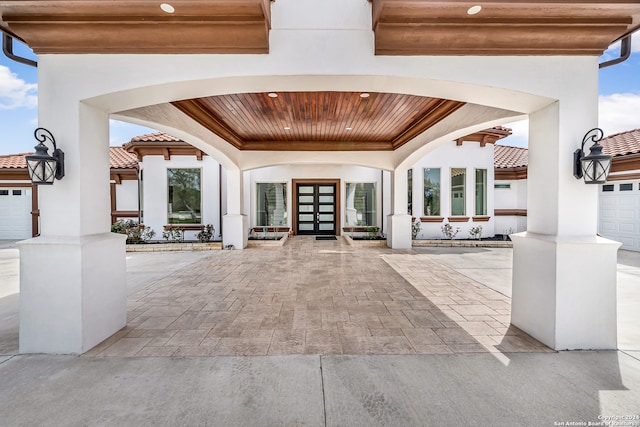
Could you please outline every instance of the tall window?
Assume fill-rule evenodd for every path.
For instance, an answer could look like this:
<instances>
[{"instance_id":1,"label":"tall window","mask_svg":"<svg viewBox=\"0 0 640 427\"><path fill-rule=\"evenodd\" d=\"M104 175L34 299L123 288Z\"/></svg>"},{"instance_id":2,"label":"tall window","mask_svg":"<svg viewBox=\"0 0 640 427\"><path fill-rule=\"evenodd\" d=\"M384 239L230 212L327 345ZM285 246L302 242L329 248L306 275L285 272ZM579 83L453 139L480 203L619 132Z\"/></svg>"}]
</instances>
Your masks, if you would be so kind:
<instances>
[{"instance_id":1,"label":"tall window","mask_svg":"<svg viewBox=\"0 0 640 427\"><path fill-rule=\"evenodd\" d=\"M168 169L168 224L197 224L201 223L201 169L188 169Z\"/></svg>"},{"instance_id":2,"label":"tall window","mask_svg":"<svg viewBox=\"0 0 640 427\"><path fill-rule=\"evenodd\" d=\"M466 169L462 168L451 168L451 212L452 216L464 216L466 212L465 209L465 191Z\"/></svg>"},{"instance_id":3,"label":"tall window","mask_svg":"<svg viewBox=\"0 0 640 427\"><path fill-rule=\"evenodd\" d=\"M476 169L476 174L475 181L476 179L475 198L475 215L487 215L487 169Z\"/></svg>"},{"instance_id":4,"label":"tall window","mask_svg":"<svg viewBox=\"0 0 640 427\"><path fill-rule=\"evenodd\" d=\"M407 173L407 180L408 196L407 201L408 199L408 214L411 215L413 214L412 207L412 190L413 184L412 180L413 176L413 169L409 169Z\"/></svg>"},{"instance_id":5,"label":"tall window","mask_svg":"<svg viewBox=\"0 0 640 427\"><path fill-rule=\"evenodd\" d=\"M375 183L346 183L346 226L377 226L376 213L376 188Z\"/></svg>"},{"instance_id":6,"label":"tall window","mask_svg":"<svg viewBox=\"0 0 640 427\"><path fill-rule=\"evenodd\" d=\"M287 208L286 204L287 196L287 188L286 183L257 183L257 199L256 226L283 226L287 224Z\"/></svg>"},{"instance_id":7,"label":"tall window","mask_svg":"<svg viewBox=\"0 0 640 427\"><path fill-rule=\"evenodd\" d=\"M424 201L423 203L425 216L436 216L440 215L440 189L441 185L440 170L439 168L424 168L424 182L423 186L424 194Z\"/></svg>"}]
</instances>

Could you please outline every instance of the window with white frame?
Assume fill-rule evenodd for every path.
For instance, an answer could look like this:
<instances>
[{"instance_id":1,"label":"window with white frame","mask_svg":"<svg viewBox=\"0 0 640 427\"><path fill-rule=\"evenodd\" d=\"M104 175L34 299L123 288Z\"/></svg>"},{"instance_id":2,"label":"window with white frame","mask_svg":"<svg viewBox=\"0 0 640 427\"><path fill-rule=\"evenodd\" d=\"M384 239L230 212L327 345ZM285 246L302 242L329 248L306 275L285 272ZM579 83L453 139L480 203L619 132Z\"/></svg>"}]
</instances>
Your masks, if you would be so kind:
<instances>
[{"instance_id":1,"label":"window with white frame","mask_svg":"<svg viewBox=\"0 0 640 427\"><path fill-rule=\"evenodd\" d=\"M377 226L376 201L376 183L346 183L346 206L345 210L346 218L345 224L348 226Z\"/></svg>"},{"instance_id":2,"label":"window with white frame","mask_svg":"<svg viewBox=\"0 0 640 427\"><path fill-rule=\"evenodd\" d=\"M466 198L465 196L466 168L451 168L451 216L464 216L466 213L465 202Z\"/></svg>"},{"instance_id":3,"label":"window with white frame","mask_svg":"<svg viewBox=\"0 0 640 427\"><path fill-rule=\"evenodd\" d=\"M256 226L283 226L287 225L287 187L286 183L257 183L256 192L257 201L256 206Z\"/></svg>"},{"instance_id":4,"label":"window with white frame","mask_svg":"<svg viewBox=\"0 0 640 427\"><path fill-rule=\"evenodd\" d=\"M201 214L201 169L195 168L176 168L167 170L168 184L168 224L200 224L202 219Z\"/></svg>"},{"instance_id":5,"label":"window with white frame","mask_svg":"<svg viewBox=\"0 0 640 427\"><path fill-rule=\"evenodd\" d=\"M425 168L423 172L423 212L425 216L440 216L441 179L440 168Z\"/></svg>"},{"instance_id":6,"label":"window with white frame","mask_svg":"<svg viewBox=\"0 0 640 427\"><path fill-rule=\"evenodd\" d=\"M476 169L475 174L475 215L483 216L487 214L487 169Z\"/></svg>"}]
</instances>

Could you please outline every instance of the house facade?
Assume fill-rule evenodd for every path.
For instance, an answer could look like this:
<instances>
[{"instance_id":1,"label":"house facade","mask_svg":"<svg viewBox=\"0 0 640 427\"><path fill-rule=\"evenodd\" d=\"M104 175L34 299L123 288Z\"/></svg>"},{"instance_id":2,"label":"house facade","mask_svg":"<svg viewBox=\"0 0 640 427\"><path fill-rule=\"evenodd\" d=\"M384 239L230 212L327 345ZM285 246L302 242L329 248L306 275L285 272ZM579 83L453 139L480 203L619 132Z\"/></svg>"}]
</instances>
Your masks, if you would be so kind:
<instances>
[{"instance_id":1,"label":"house facade","mask_svg":"<svg viewBox=\"0 0 640 427\"><path fill-rule=\"evenodd\" d=\"M0 31L25 43L38 55L38 125L51 131L66 154L66 177L39 191L41 236L22 242L20 352L83 353L126 325L126 285L124 239L110 232L109 119L126 120L174 135L212 157L227 171L223 185L226 211L222 219L223 244L245 249L250 227L245 172L280 166L307 168L364 167L388 172L391 204L384 224L388 246L394 249L410 248L412 215L408 213L408 170L442 145L479 131L528 117L530 125L527 200L527 232L514 234L512 324L554 349L616 348L616 252L620 244L597 236L597 189L573 178L572 155L587 130L597 124L599 56L614 42L629 38L640 22L640 4L633 2L485 2L479 10L461 2L385 0L311 0L178 2L168 11L151 2L120 2L106 9L99 0L77 2L0 0ZM331 182L291 182L299 187L297 206L306 206L290 224L314 228L330 195L336 200L338 188ZM466 196L465 209L471 209L469 188L460 191L460 175L456 173L456 194ZM599 259L596 272L583 269L585 259ZM454 217L474 216L473 210ZM450 177L441 171L442 183Z\"/></svg>"},{"instance_id":2,"label":"house facade","mask_svg":"<svg viewBox=\"0 0 640 427\"><path fill-rule=\"evenodd\" d=\"M210 156L178 138L160 132L136 137L122 147L110 147L111 193L111 222L121 219L134 219L156 232L155 240L161 239L162 231L175 227L182 229L186 240L194 240L204 225L211 224L215 229L214 240L222 240L222 219L226 211L224 194L226 170ZM388 171L358 166L328 167L324 165L279 165L244 172L244 204L247 208L248 226L257 232L266 227L270 230L298 234L362 235L373 226L384 237L391 204L391 178ZM443 237L442 225L450 223L460 230L455 238L469 238L470 229L481 227L483 237L491 237L505 230L495 228L502 208L495 204L494 185L494 151L507 152L515 148L494 145L510 134L509 128L497 127L477 132L446 143L420 160L408 170L408 199L407 212L422 225L416 239L437 239ZM39 187L30 185L23 154L0 157L0 194L6 193L12 197L0 197L0 217L5 227L0 233L1 239L24 239L38 235L39 213L37 198L30 197ZM325 200L333 196L332 202L325 202L318 218L309 218L306 188L312 186L331 187L331 193L322 193ZM19 193L8 189L21 184ZM16 204L13 199L25 200L29 203ZM26 212L35 212L35 223Z\"/></svg>"}]
</instances>

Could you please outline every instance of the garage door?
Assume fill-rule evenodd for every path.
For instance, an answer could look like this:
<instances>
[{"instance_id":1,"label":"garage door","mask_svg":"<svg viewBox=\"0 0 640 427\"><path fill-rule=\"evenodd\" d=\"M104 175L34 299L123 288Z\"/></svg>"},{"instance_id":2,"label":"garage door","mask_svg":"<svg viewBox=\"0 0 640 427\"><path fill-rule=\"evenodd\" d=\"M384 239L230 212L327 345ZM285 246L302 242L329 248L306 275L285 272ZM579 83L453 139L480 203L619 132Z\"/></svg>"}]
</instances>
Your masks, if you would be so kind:
<instances>
[{"instance_id":1,"label":"garage door","mask_svg":"<svg viewBox=\"0 0 640 427\"><path fill-rule=\"evenodd\" d=\"M599 234L604 237L621 242L623 244L622 249L640 251L640 183L636 182L609 184L601 186L599 198Z\"/></svg>"},{"instance_id":2,"label":"garage door","mask_svg":"<svg viewBox=\"0 0 640 427\"><path fill-rule=\"evenodd\" d=\"M31 196L32 192L31 188L4 188L0 187L0 239L9 239L14 240L32 238L31 223L31 209L32 203Z\"/></svg>"}]
</instances>

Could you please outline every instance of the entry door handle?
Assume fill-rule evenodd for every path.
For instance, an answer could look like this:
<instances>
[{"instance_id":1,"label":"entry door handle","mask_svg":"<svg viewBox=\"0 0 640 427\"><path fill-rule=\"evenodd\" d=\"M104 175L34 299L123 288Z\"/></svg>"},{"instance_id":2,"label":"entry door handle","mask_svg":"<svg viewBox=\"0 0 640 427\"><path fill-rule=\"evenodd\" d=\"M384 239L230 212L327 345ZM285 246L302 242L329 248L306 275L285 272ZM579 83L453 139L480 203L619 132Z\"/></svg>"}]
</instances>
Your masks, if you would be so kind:
<instances>
[{"instance_id":1,"label":"entry door handle","mask_svg":"<svg viewBox=\"0 0 640 427\"><path fill-rule=\"evenodd\" d=\"M321 214L317 213L316 214L317 223L321 222L320 221L319 215Z\"/></svg>"}]
</instances>

